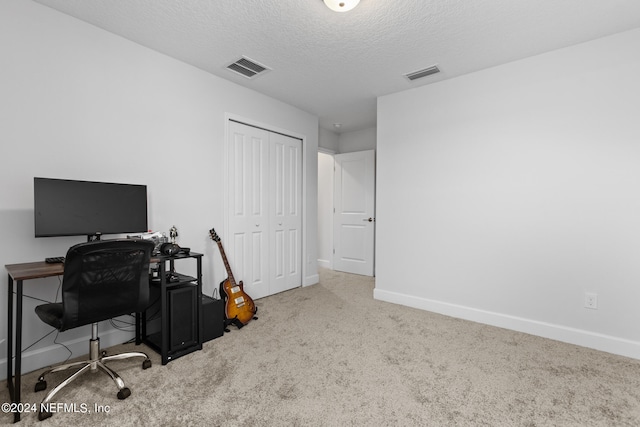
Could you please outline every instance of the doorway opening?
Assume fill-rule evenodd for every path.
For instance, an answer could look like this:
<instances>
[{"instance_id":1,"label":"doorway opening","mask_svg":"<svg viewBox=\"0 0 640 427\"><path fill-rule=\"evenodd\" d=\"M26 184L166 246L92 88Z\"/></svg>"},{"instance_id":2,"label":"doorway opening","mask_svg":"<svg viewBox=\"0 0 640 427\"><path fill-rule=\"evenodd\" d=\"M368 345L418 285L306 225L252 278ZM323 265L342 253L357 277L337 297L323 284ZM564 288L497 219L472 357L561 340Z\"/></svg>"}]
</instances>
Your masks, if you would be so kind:
<instances>
[{"instance_id":1,"label":"doorway opening","mask_svg":"<svg viewBox=\"0 0 640 427\"><path fill-rule=\"evenodd\" d=\"M374 251L375 235L375 150L362 151L340 154L318 153L318 265L329 269L370 276L374 276L375 255Z\"/></svg>"}]
</instances>

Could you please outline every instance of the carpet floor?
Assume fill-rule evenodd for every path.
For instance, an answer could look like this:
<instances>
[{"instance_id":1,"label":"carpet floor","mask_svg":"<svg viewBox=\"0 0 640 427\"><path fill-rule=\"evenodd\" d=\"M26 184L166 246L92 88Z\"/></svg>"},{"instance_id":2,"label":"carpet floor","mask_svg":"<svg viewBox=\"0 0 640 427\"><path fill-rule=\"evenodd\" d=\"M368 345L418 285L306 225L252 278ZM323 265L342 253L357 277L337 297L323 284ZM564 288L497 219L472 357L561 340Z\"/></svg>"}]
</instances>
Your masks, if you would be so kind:
<instances>
[{"instance_id":1,"label":"carpet floor","mask_svg":"<svg viewBox=\"0 0 640 427\"><path fill-rule=\"evenodd\" d=\"M116 399L116 387L105 374L88 374L55 397L61 412L40 423L35 413L25 413L20 425L62 426L77 425L106 426L552 426L640 426L640 361L495 327L475 323L379 301L373 300L374 278L320 270L320 283L257 300L259 319L204 344L204 348L162 366L158 354L142 345L123 344L107 350L111 353L140 349L149 353L154 367L142 371L139 361L115 361L110 364L123 378L133 394L124 401ZM38 405L45 392L33 392L39 371L23 375L23 402ZM62 381L68 374L56 373L47 378L50 387ZM4 386L0 393L0 402L8 402L8 391ZM13 416L2 413L0 423L9 424Z\"/></svg>"}]
</instances>

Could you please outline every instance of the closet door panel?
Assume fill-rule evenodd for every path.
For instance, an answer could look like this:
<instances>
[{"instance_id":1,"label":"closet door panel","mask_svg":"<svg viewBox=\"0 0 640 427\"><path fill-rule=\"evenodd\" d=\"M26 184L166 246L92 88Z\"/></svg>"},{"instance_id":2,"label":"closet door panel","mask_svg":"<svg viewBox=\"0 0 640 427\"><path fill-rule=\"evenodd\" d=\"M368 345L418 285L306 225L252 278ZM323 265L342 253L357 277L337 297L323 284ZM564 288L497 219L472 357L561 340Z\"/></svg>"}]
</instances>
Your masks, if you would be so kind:
<instances>
[{"instance_id":1,"label":"closet door panel","mask_svg":"<svg viewBox=\"0 0 640 427\"><path fill-rule=\"evenodd\" d=\"M301 181L302 177L302 145L300 140L279 134L270 134L271 145L272 187L274 193L272 197L271 219L273 230L272 250L277 261L272 272L273 283L272 287L273 293L284 291L301 285L302 276L301 271L301 237L302 217L301 213L302 201Z\"/></svg>"},{"instance_id":2,"label":"closet door panel","mask_svg":"<svg viewBox=\"0 0 640 427\"><path fill-rule=\"evenodd\" d=\"M228 151L229 155L229 206L233 207L229 215L229 230L233 238L230 243L229 253L233 254L233 259L229 259L236 280L244 282L246 292L253 298L259 298L269 294L268 283L269 264L268 241L269 223L268 219L269 155L269 134L264 130L242 125L234 122L229 123L231 146Z\"/></svg>"}]
</instances>

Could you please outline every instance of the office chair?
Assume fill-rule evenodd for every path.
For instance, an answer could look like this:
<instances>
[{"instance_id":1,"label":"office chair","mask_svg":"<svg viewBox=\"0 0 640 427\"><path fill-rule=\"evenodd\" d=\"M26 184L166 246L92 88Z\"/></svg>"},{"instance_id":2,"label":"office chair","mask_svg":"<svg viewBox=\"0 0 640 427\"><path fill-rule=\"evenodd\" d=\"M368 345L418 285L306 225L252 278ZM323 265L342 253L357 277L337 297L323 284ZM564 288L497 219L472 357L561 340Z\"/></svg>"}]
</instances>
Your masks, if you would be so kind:
<instances>
[{"instance_id":1,"label":"office chair","mask_svg":"<svg viewBox=\"0 0 640 427\"><path fill-rule=\"evenodd\" d=\"M39 378L35 388L36 392L46 389L47 384L44 378L46 374L73 368L81 368L48 393L41 403L38 418L42 421L53 414L46 411L47 405L59 391L87 371L95 372L99 368L112 378L119 390L117 394L118 399L126 399L131 393L117 373L105 365L104 362L135 357L144 357L142 368L147 370L152 364L147 354L140 352L131 352L108 356L100 350L98 331L98 322L126 314L143 311L147 308L149 297L149 268L151 253L155 245L150 241L128 239L87 242L71 247L66 254L62 288L62 302L40 305L35 308L35 312L41 320L61 331L85 325L92 324L92 337L90 341L89 360L57 366L44 372Z\"/></svg>"}]
</instances>

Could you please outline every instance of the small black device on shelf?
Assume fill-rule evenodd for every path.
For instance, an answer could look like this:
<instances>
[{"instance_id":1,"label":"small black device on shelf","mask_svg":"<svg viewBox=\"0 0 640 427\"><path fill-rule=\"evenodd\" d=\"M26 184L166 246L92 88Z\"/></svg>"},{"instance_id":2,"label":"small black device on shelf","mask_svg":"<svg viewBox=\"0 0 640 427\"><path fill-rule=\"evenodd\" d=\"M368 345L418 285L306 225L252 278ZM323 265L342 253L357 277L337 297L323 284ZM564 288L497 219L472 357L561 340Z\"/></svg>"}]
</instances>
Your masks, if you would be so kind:
<instances>
[{"instance_id":1,"label":"small black device on shelf","mask_svg":"<svg viewBox=\"0 0 640 427\"><path fill-rule=\"evenodd\" d=\"M177 244L171 243L163 243L160 247L160 252L164 255L172 256L177 254L180 252L180 248Z\"/></svg>"}]
</instances>

